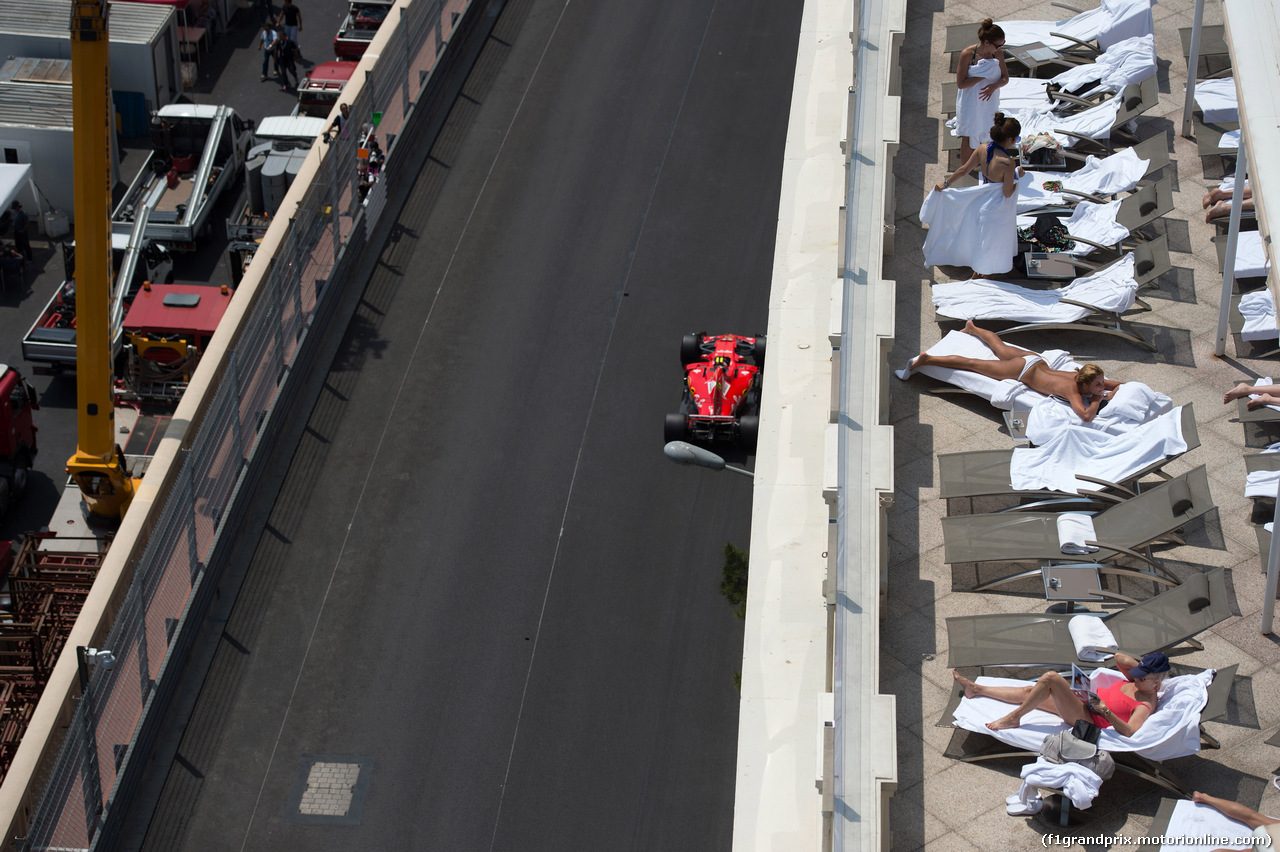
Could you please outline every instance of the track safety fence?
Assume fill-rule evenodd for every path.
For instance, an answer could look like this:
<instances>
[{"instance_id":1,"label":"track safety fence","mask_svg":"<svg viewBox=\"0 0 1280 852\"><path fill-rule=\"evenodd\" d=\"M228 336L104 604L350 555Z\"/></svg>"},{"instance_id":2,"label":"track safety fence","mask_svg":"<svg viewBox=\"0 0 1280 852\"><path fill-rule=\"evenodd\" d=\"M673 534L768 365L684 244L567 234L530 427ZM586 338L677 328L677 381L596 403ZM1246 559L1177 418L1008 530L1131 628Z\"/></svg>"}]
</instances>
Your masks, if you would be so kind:
<instances>
[{"instance_id":1,"label":"track safety fence","mask_svg":"<svg viewBox=\"0 0 1280 852\"><path fill-rule=\"evenodd\" d=\"M208 354L197 371L216 370L207 397L185 428L181 448L165 470L149 469L144 483L159 481L161 494L145 524L146 537L130 549L139 554L121 582L128 584L102 645L114 655L113 664L79 665L79 692L64 728L61 747L29 778L7 778L5 783L28 783L30 801L43 790L28 822L19 814L5 848L29 851L110 849L117 838L160 720L219 577L209 566L237 532L229 526L241 488L254 469L255 451L267 432L309 328L326 320L343 286L361 286L346 277L383 211L388 183L414 181L403 169L413 147L398 153L397 141L472 0L403 0L384 23L342 99L352 116L343 131L313 145L316 168L292 216L271 226L288 230L279 238L269 232L240 285L252 302L237 328L217 333L233 335L222 358ZM371 129L382 139L386 157L377 181L361 192L358 147ZM46 696L43 700L66 701L66 696Z\"/></svg>"}]
</instances>

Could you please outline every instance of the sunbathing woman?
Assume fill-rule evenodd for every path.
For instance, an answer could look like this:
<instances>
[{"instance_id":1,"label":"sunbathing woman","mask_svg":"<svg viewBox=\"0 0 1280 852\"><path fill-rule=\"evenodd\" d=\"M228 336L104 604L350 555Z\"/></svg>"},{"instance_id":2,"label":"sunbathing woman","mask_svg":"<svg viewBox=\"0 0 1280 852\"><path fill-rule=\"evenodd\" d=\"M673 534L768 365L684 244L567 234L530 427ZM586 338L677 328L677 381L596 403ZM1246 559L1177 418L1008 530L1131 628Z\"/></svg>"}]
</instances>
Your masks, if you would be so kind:
<instances>
[{"instance_id":1,"label":"sunbathing woman","mask_svg":"<svg viewBox=\"0 0 1280 852\"><path fill-rule=\"evenodd\" d=\"M1213 219L1229 215L1234 191L1215 188L1204 196L1201 204L1206 211L1205 221L1211 223ZM1251 187L1245 186L1243 193L1242 212L1255 212L1255 207Z\"/></svg>"},{"instance_id":2,"label":"sunbathing woman","mask_svg":"<svg viewBox=\"0 0 1280 852\"><path fill-rule=\"evenodd\" d=\"M1121 383L1106 379L1101 368L1094 364L1087 364L1077 372L1053 370L1035 353L1007 344L991 331L979 328L970 321L964 327L965 332L979 338L1000 360L978 359L955 355L932 355L923 352L909 363L907 375L924 365L971 371L997 380L1016 379L1035 392L1064 399L1083 422L1090 422L1097 415L1103 401L1111 396Z\"/></svg>"},{"instance_id":3,"label":"sunbathing woman","mask_svg":"<svg viewBox=\"0 0 1280 852\"><path fill-rule=\"evenodd\" d=\"M1240 382L1237 386L1224 394L1224 405L1234 400L1251 396L1257 394L1257 399L1249 399L1246 403L1246 407L1251 410L1266 405L1280 405L1280 385L1273 384L1267 385L1252 385Z\"/></svg>"},{"instance_id":4,"label":"sunbathing woman","mask_svg":"<svg viewBox=\"0 0 1280 852\"><path fill-rule=\"evenodd\" d=\"M1158 689L1171 670L1166 654L1155 652L1143 657L1139 662L1124 654L1117 654L1114 659L1117 668L1127 679L1098 689L1096 703L1087 704L1073 692L1068 682L1057 672L1047 672L1033 685L1022 687L982 686L953 672L954 679L963 685L966 698L986 697L1018 706L1007 715L986 725L993 731L1019 727L1022 717L1033 709L1040 709L1059 716L1070 725L1082 719L1090 721L1102 728L1111 728L1124 737L1132 736L1156 709Z\"/></svg>"},{"instance_id":5,"label":"sunbathing woman","mask_svg":"<svg viewBox=\"0 0 1280 852\"><path fill-rule=\"evenodd\" d=\"M1239 803L1211 796L1197 791L1192 796L1193 802L1213 807L1229 818L1243 823L1253 830L1254 836L1264 841L1258 846L1271 846L1280 841L1280 820L1263 814ZM1234 852L1234 850L1222 849L1214 852Z\"/></svg>"}]
</instances>

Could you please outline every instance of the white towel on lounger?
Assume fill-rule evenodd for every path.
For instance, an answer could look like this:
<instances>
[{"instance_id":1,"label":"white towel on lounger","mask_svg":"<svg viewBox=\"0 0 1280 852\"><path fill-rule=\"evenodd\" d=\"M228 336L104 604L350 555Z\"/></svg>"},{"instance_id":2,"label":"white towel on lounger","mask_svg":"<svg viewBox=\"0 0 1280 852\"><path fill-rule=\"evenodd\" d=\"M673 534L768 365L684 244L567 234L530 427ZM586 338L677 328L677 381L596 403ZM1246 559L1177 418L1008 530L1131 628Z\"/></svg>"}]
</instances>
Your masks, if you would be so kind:
<instances>
[{"instance_id":1,"label":"white towel on lounger","mask_svg":"<svg viewBox=\"0 0 1280 852\"><path fill-rule=\"evenodd\" d=\"M1218 842L1239 840L1246 841L1252 837L1252 830L1243 823L1231 819L1212 806L1197 804L1189 800L1184 799L1177 802L1163 837L1173 841L1160 847L1163 852L1209 852L1221 848L1247 850L1255 849L1254 842ZM1191 842L1199 839L1213 839L1208 843Z\"/></svg>"},{"instance_id":2,"label":"white towel on lounger","mask_svg":"<svg viewBox=\"0 0 1280 852\"><path fill-rule=\"evenodd\" d=\"M1083 555L1097 552L1100 547L1085 542L1096 540L1096 534L1091 516L1087 513L1065 512L1058 515L1057 526L1061 552L1070 555Z\"/></svg>"},{"instance_id":3,"label":"white towel on lounger","mask_svg":"<svg viewBox=\"0 0 1280 852\"><path fill-rule=\"evenodd\" d=\"M1239 310L1244 320L1241 335L1243 340L1250 341L1271 340L1280 336L1280 331L1277 327L1277 317L1273 296L1268 289L1242 294L1239 304Z\"/></svg>"},{"instance_id":4,"label":"white towel on lounger","mask_svg":"<svg viewBox=\"0 0 1280 852\"><path fill-rule=\"evenodd\" d=\"M1081 660L1091 662L1100 662L1110 659L1118 650L1118 645L1112 633L1101 618L1089 615L1079 615L1069 619L1068 628L1076 648L1077 655Z\"/></svg>"},{"instance_id":5,"label":"white towel on lounger","mask_svg":"<svg viewBox=\"0 0 1280 852\"><path fill-rule=\"evenodd\" d=\"M1022 322L1068 323L1081 319L1095 312L1089 309L1062 301L1067 300L1122 314L1133 306L1138 286L1134 276L1134 255L1128 254L1119 262L1092 274L1077 279L1062 289L1054 290L1035 289L1008 282L985 279L939 283L932 287L932 298L939 315L960 319L992 319Z\"/></svg>"},{"instance_id":6,"label":"white towel on lounger","mask_svg":"<svg viewBox=\"0 0 1280 852\"><path fill-rule=\"evenodd\" d=\"M1237 92L1233 77L1196 81L1194 96L1195 102L1202 110L1204 123L1238 122L1238 113Z\"/></svg>"}]
</instances>

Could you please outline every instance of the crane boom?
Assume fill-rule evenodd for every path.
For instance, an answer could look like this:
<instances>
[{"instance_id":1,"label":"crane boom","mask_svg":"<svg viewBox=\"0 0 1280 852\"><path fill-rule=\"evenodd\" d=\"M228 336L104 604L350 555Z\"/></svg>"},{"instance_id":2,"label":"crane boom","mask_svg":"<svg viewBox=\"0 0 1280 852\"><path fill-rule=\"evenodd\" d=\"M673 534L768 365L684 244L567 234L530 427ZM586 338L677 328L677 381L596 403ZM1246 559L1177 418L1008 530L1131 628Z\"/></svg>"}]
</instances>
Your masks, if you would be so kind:
<instances>
[{"instance_id":1,"label":"crane boom","mask_svg":"<svg viewBox=\"0 0 1280 852\"><path fill-rule=\"evenodd\" d=\"M81 489L87 516L100 521L119 521L132 498L136 483L125 468L124 456L115 439L109 306L112 270L111 227L109 33L107 0L73 0L70 25L72 69L73 141L77 268L76 277L77 400L78 448L66 467Z\"/></svg>"}]
</instances>

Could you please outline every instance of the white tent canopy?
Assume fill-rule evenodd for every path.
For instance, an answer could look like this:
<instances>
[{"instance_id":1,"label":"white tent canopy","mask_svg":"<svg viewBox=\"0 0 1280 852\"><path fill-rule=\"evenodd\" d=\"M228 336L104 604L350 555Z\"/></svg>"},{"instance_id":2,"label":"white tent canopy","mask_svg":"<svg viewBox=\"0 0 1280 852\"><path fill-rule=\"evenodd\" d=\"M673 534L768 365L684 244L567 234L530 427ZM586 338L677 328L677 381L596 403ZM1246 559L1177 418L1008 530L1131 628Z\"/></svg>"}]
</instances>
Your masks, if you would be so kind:
<instances>
[{"instance_id":1,"label":"white tent canopy","mask_svg":"<svg viewBox=\"0 0 1280 852\"><path fill-rule=\"evenodd\" d=\"M24 184L29 182L31 178L31 166L27 164L0 164L0 198L3 202L0 206L0 211L7 209L23 188ZM32 193L38 197L33 184Z\"/></svg>"}]
</instances>

